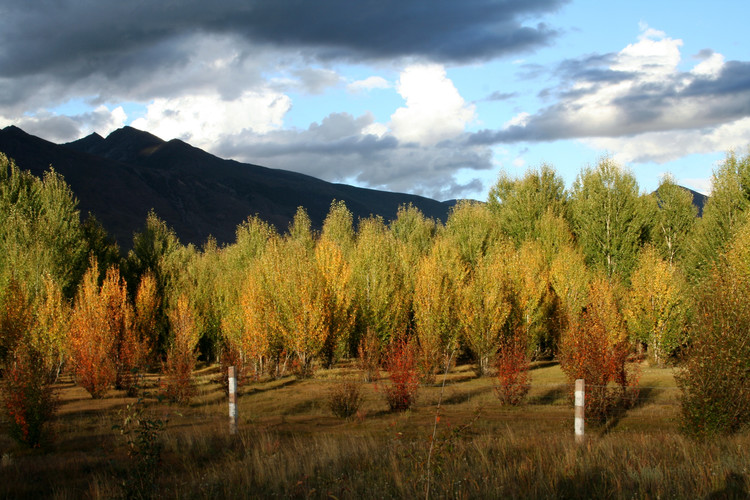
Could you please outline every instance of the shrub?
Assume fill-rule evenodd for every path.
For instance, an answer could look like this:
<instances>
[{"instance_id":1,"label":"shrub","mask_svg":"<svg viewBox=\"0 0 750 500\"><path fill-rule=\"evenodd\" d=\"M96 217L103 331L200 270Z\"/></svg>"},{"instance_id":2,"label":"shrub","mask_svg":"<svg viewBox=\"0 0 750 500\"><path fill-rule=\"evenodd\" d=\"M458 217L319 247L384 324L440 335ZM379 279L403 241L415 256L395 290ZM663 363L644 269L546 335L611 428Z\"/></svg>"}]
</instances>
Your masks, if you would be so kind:
<instances>
[{"instance_id":1,"label":"shrub","mask_svg":"<svg viewBox=\"0 0 750 500\"><path fill-rule=\"evenodd\" d=\"M340 418L349 418L355 415L361 406L362 398L360 383L354 381L349 380L341 382L335 382L328 395L329 406L334 415Z\"/></svg>"},{"instance_id":2,"label":"shrub","mask_svg":"<svg viewBox=\"0 0 750 500\"><path fill-rule=\"evenodd\" d=\"M385 392L388 404L392 411L404 411L408 409L414 404L419 384L419 377L416 360L415 350L412 344L404 340L397 340L391 345L386 363L386 367L389 373L390 385L386 386Z\"/></svg>"},{"instance_id":3,"label":"shrub","mask_svg":"<svg viewBox=\"0 0 750 500\"><path fill-rule=\"evenodd\" d=\"M31 447L37 447L41 444L47 422L53 417L56 404L51 386L47 383L48 375L41 353L29 348L22 341L13 353L4 375L2 389L4 408L9 418L10 435L18 441Z\"/></svg>"},{"instance_id":4,"label":"shrub","mask_svg":"<svg viewBox=\"0 0 750 500\"><path fill-rule=\"evenodd\" d=\"M495 388L496 395L503 404L512 405L517 405L521 403L530 390L530 378L528 370L528 360L525 342L517 336L503 340L496 362L497 372L497 384Z\"/></svg>"},{"instance_id":5,"label":"shrub","mask_svg":"<svg viewBox=\"0 0 750 500\"><path fill-rule=\"evenodd\" d=\"M747 339L750 328L750 304L747 299L750 289L750 282L725 270L721 273L717 272L700 293L695 317L693 339L684 368L675 376L681 391L681 407L683 428L689 434L697 436L735 433L750 422L750 344Z\"/></svg>"}]
</instances>

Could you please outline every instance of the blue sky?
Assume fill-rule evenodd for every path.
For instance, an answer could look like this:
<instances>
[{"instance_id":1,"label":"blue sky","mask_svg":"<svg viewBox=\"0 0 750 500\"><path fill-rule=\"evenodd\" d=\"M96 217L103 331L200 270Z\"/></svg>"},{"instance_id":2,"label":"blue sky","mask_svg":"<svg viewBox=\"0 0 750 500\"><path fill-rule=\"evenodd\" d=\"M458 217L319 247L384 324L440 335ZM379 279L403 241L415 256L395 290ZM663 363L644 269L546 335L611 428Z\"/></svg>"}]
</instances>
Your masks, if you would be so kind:
<instances>
[{"instance_id":1,"label":"blue sky","mask_svg":"<svg viewBox=\"0 0 750 500\"><path fill-rule=\"evenodd\" d=\"M94 132L104 135L127 124L167 139L179 138L222 157L310 174L328 180L446 199L464 197L484 199L501 170L519 176L546 161L571 185L580 170L607 154L634 173L643 192L654 190L663 174L670 172L679 183L708 193L711 173L730 148L744 154L750 144L750 64L745 24L750 10L745 1L677 1L449 0L320 0L315 2L231 0L214 3L192 0L168 2L61 1L0 2L0 126L14 125L53 142L69 142Z\"/></svg>"}]
</instances>

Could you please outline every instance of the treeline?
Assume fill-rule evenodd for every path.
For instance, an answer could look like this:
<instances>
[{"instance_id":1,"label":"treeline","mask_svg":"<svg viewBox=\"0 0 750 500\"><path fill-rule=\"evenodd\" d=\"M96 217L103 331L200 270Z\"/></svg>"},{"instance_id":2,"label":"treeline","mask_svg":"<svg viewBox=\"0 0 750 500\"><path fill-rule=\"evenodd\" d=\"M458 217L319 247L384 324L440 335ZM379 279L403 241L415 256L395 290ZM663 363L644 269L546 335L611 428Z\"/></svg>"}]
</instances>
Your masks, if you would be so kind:
<instances>
[{"instance_id":1,"label":"treeline","mask_svg":"<svg viewBox=\"0 0 750 500\"><path fill-rule=\"evenodd\" d=\"M209 361L238 366L241 381L265 375L309 375L344 358L355 357L366 367L381 364L395 341L408 342L414 350L420 377L427 382L457 358L473 361L479 374L523 371L531 358L557 358L570 378L584 378L599 386L615 384L624 390L635 385L632 356L648 356L654 364L685 363L681 380L688 404L711 384L711 391L750 391L749 307L743 299L750 295L750 223L750 155L729 154L714 173L712 194L699 220L691 195L667 176L653 194L642 194L633 175L607 157L582 171L569 191L552 167L544 165L515 180L502 173L486 203L460 202L444 224L426 217L413 207L404 206L390 223L376 217L355 221L344 203L334 202L320 231L314 231L302 207L284 235L255 216L238 226L235 243L221 247L209 239L201 248L181 244L174 232L152 212L125 256L91 214L81 223L74 196L62 178L52 170L41 180L21 170L0 154L0 366L5 380L30 355L48 383L66 368L96 397L112 386L133 390L139 370L164 370L169 393L176 401L190 398L190 374L198 355ZM731 427L737 428L750 419L750 403L735 404ZM721 360L715 363L692 362L688 352ZM733 386L727 385L723 363L732 364ZM707 418L694 401L695 418Z\"/></svg>"}]
</instances>

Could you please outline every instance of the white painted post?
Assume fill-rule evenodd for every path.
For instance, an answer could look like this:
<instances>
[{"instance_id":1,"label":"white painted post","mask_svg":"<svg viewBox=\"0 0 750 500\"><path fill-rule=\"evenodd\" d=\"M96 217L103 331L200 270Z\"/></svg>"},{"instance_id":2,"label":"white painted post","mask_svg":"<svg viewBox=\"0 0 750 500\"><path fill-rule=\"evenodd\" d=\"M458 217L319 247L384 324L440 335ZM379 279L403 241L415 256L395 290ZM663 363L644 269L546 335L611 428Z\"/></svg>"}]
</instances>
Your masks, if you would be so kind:
<instances>
[{"instance_id":1,"label":"white painted post","mask_svg":"<svg viewBox=\"0 0 750 500\"><path fill-rule=\"evenodd\" d=\"M231 435L235 435L237 432L238 417L237 413L236 396L236 386L235 367L231 365L228 369L228 379L229 401L229 426Z\"/></svg>"},{"instance_id":2,"label":"white painted post","mask_svg":"<svg viewBox=\"0 0 750 500\"><path fill-rule=\"evenodd\" d=\"M575 420L574 424L575 434L575 439L576 443L580 444L584 442L584 419L585 415L584 411L585 403L585 383L583 379L577 379L575 383Z\"/></svg>"}]
</instances>

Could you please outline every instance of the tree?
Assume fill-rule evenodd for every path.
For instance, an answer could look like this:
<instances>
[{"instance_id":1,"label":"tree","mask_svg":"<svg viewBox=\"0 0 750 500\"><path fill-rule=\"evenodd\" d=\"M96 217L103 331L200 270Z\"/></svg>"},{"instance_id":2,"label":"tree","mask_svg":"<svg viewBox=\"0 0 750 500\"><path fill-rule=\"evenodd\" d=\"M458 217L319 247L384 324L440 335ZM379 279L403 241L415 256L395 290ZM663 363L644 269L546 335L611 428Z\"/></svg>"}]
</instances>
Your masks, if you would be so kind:
<instances>
[{"instance_id":1,"label":"tree","mask_svg":"<svg viewBox=\"0 0 750 500\"><path fill-rule=\"evenodd\" d=\"M432 380L437 370L445 369L445 363L450 357L450 353L458 349L459 339L459 311L460 299L458 292L463 285L466 271L456 249L444 238L439 238L428 255L422 258L416 271L416 281L414 299L414 312L416 336L419 344L419 358L420 370L425 380Z\"/></svg>"},{"instance_id":2,"label":"tree","mask_svg":"<svg viewBox=\"0 0 750 500\"><path fill-rule=\"evenodd\" d=\"M710 274L699 284L690 345L688 349L686 362L676 378L681 391L683 426L688 433L700 436L709 436L713 434L730 434L738 431L750 423L750 345L748 334L750 330L750 302L746 299L750 294L750 223L738 229L724 258L714 263Z\"/></svg>"},{"instance_id":3,"label":"tree","mask_svg":"<svg viewBox=\"0 0 750 500\"><path fill-rule=\"evenodd\" d=\"M0 153L0 288L12 278L24 282L32 302L44 287L44 275L49 274L61 287L65 297L72 297L86 267L86 246L81 228L76 199L62 177L52 169L44 174L41 180L28 172L20 170L13 161Z\"/></svg>"},{"instance_id":4,"label":"tree","mask_svg":"<svg viewBox=\"0 0 750 500\"><path fill-rule=\"evenodd\" d=\"M445 235L458 250L463 261L469 269L473 268L482 257L488 253L498 240L500 234L497 222L484 204L467 201L461 201L451 209L444 231Z\"/></svg>"},{"instance_id":5,"label":"tree","mask_svg":"<svg viewBox=\"0 0 750 500\"><path fill-rule=\"evenodd\" d=\"M71 318L69 337L71 354L74 370L78 383L82 386L95 398L101 398L116 379L116 369L115 362L112 356L116 339L108 321L106 303L101 300L98 282L99 269L96 261L92 261L90 266L83 278L77 294Z\"/></svg>"},{"instance_id":6,"label":"tree","mask_svg":"<svg viewBox=\"0 0 750 500\"><path fill-rule=\"evenodd\" d=\"M461 289L460 317L461 331L464 341L474 356L477 364L477 370L480 375L486 375L499 348L503 338L512 335L508 323L512 311L514 290L507 260L514 250L510 245L500 245L478 262L474 270Z\"/></svg>"},{"instance_id":7,"label":"tree","mask_svg":"<svg viewBox=\"0 0 750 500\"><path fill-rule=\"evenodd\" d=\"M555 352L558 334L556 324L558 313L559 301L553 289L549 266L545 258L544 251L540 243L536 240L526 240L513 256L512 264L510 270L513 282L514 296L514 308L511 320L514 324L514 328L520 329L520 338L525 341L524 350L526 354L543 355L550 355Z\"/></svg>"},{"instance_id":8,"label":"tree","mask_svg":"<svg viewBox=\"0 0 750 500\"><path fill-rule=\"evenodd\" d=\"M312 249L308 247L305 238L289 237L271 240L269 247L260 259L267 282L271 285L267 288L272 304L267 318L285 350L295 355L296 373L303 378L309 376L313 373L315 359L320 355L330 331L326 322L325 291L323 276L313 261Z\"/></svg>"},{"instance_id":9,"label":"tree","mask_svg":"<svg viewBox=\"0 0 750 500\"><path fill-rule=\"evenodd\" d=\"M567 206L567 198L563 179L557 174L552 166L543 163L539 169L529 169L522 179L511 179L505 172L501 172L498 181L490 190L487 205L489 209L497 218L501 232L512 240L518 247L524 240L540 238L540 224L541 219L547 212L560 217L565 217Z\"/></svg>"},{"instance_id":10,"label":"tree","mask_svg":"<svg viewBox=\"0 0 750 500\"><path fill-rule=\"evenodd\" d=\"M689 313L688 294L679 271L661 258L654 247L647 246L641 253L636 267L631 277L631 283L624 310L627 326L634 341L647 345L649 357L656 365L661 365L681 347L685 344Z\"/></svg>"},{"instance_id":11,"label":"tree","mask_svg":"<svg viewBox=\"0 0 750 500\"><path fill-rule=\"evenodd\" d=\"M654 195L658 209L655 212L651 223L652 227L651 236L652 242L661 255L670 266L674 266L676 262L681 261L684 256L689 236L697 220L698 211L692 201L692 195L685 189L676 184L671 176L664 176Z\"/></svg>"},{"instance_id":12,"label":"tree","mask_svg":"<svg viewBox=\"0 0 750 500\"><path fill-rule=\"evenodd\" d=\"M199 338L194 309L188 297L184 294L179 296L168 312L171 330L171 339L163 369L165 376L164 386L166 395L171 400L185 405L195 393L195 388L192 376L198 356L196 349Z\"/></svg>"},{"instance_id":13,"label":"tree","mask_svg":"<svg viewBox=\"0 0 750 500\"><path fill-rule=\"evenodd\" d=\"M355 238L355 233L353 223L353 215L344 202L334 200L327 215L322 228L321 237L337 245L345 257L349 255L354 248Z\"/></svg>"},{"instance_id":14,"label":"tree","mask_svg":"<svg viewBox=\"0 0 750 500\"><path fill-rule=\"evenodd\" d=\"M334 361L348 355L350 351L350 338L355 325L356 312L354 305L354 292L351 285L352 268L344 257L344 253L339 245L324 235L317 243L314 255L314 264L321 274L323 290L323 300L325 328L327 332L322 354L328 367L332 366Z\"/></svg>"},{"instance_id":15,"label":"tree","mask_svg":"<svg viewBox=\"0 0 750 500\"><path fill-rule=\"evenodd\" d=\"M643 211L643 202L639 197L637 184L633 175L608 158L603 158L595 167L584 169L574 183L571 198L571 210L574 233L589 265L603 270L608 278L616 274L627 279L635 263L639 249L645 239L647 229Z\"/></svg>"},{"instance_id":16,"label":"tree","mask_svg":"<svg viewBox=\"0 0 750 500\"><path fill-rule=\"evenodd\" d=\"M352 258L352 278L355 289L355 297L357 312L357 341L370 327L380 340L380 349L388 345L391 341L404 335L408 328L412 297L403 268L394 264L399 260L398 245L392 233L387 230L381 218L369 218L360 222L356 246Z\"/></svg>"},{"instance_id":17,"label":"tree","mask_svg":"<svg viewBox=\"0 0 750 500\"><path fill-rule=\"evenodd\" d=\"M562 337L559 359L564 373L571 383L577 379L584 379L586 383L586 415L599 420L606 419L614 407L631 405L636 397L637 371L627 364L627 359L631 349L623 319L619 311L617 284L601 275L590 281L587 305L576 315L572 317ZM616 386L611 388L610 382Z\"/></svg>"},{"instance_id":18,"label":"tree","mask_svg":"<svg viewBox=\"0 0 750 500\"><path fill-rule=\"evenodd\" d=\"M727 153L725 160L712 175L712 188L711 195L705 204L702 218L697 222L691 238L685 265L691 279L695 282L710 274L713 266L737 230L747 219L747 213L750 206L750 150L743 158L732 152Z\"/></svg>"}]
</instances>

